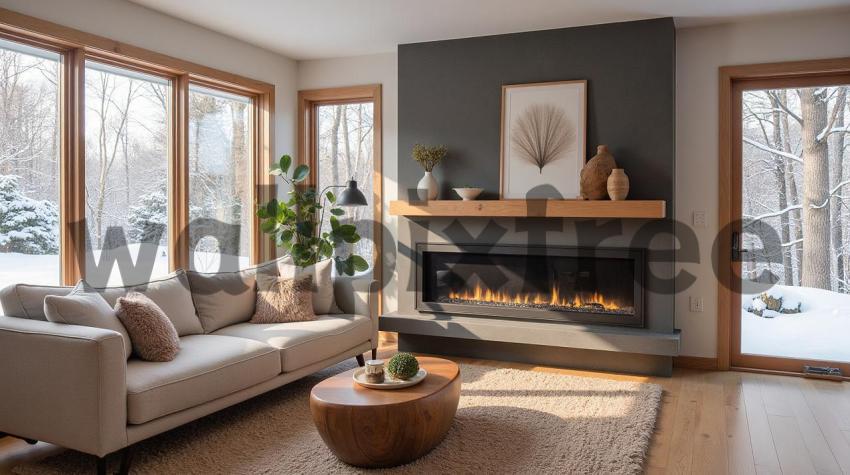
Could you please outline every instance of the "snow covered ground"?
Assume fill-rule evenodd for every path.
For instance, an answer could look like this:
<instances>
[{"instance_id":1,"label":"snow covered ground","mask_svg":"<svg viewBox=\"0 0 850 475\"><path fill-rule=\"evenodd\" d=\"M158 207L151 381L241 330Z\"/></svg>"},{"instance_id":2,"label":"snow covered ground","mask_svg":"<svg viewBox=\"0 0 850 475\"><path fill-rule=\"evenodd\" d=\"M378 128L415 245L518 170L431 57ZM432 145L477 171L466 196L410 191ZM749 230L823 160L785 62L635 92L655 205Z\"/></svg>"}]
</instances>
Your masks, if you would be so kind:
<instances>
[{"instance_id":1,"label":"snow covered ground","mask_svg":"<svg viewBox=\"0 0 850 475\"><path fill-rule=\"evenodd\" d=\"M783 300L801 303L801 313L793 314L773 314L775 318L763 318L747 311L752 305L753 295L742 295L742 336L741 347L742 353L771 356L850 362L850 295L820 289L801 287L791 287L776 285L769 292L775 295L781 295Z\"/></svg>"},{"instance_id":2,"label":"snow covered ground","mask_svg":"<svg viewBox=\"0 0 850 475\"><path fill-rule=\"evenodd\" d=\"M24 283L50 285L60 285L59 255L31 255L16 253L0 253L0 288L13 283ZM205 272L217 272L220 258L218 253L205 253L195 252L195 269ZM159 246L151 277L163 276L169 273L167 250L165 246ZM114 264L107 285L114 286L121 285L122 280L116 264ZM138 244L130 244L130 254L135 262L139 252ZM240 268L248 267L248 258L240 256L239 261ZM95 251L95 261L100 263L100 251Z\"/></svg>"}]
</instances>

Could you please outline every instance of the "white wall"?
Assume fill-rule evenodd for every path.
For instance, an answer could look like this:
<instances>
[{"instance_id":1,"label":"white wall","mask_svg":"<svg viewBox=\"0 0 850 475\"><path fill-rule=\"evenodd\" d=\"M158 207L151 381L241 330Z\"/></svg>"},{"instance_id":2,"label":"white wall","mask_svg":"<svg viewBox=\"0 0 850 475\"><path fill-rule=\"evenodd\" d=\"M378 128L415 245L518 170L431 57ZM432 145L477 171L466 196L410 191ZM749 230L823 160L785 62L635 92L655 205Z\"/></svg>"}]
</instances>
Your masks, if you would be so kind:
<instances>
[{"instance_id":1,"label":"white wall","mask_svg":"<svg viewBox=\"0 0 850 475\"><path fill-rule=\"evenodd\" d=\"M297 84L298 90L357 85L382 84L382 115L383 221L386 230L383 235L383 247L390 250L394 249L397 232L397 218L388 215L389 201L397 198L398 154L397 142L398 118L397 54L392 53L345 58L302 61L298 63ZM394 251L384 253L384 276L383 311L388 312L397 310L397 286L398 278L394 274Z\"/></svg>"},{"instance_id":2,"label":"white wall","mask_svg":"<svg viewBox=\"0 0 850 475\"><path fill-rule=\"evenodd\" d=\"M0 0L0 7L157 52L206 66L215 68L276 85L274 148L276 156L294 149L294 119L296 112L296 62L283 56L123 0Z\"/></svg>"},{"instance_id":3,"label":"white wall","mask_svg":"<svg viewBox=\"0 0 850 475\"><path fill-rule=\"evenodd\" d=\"M707 227L696 230L700 246L700 263L679 266L698 277L694 286L678 295L676 301L677 325L682 331L682 351L684 355L710 357L716 356L717 296L717 281L711 262L711 252L714 239L718 232L718 100L718 70L719 66L841 57L850 56L850 13L831 13L677 30L677 92L676 171L677 185L676 214L678 219L689 224L694 210L706 210ZM704 313L690 313L689 296L703 296L705 307Z\"/></svg>"}]
</instances>

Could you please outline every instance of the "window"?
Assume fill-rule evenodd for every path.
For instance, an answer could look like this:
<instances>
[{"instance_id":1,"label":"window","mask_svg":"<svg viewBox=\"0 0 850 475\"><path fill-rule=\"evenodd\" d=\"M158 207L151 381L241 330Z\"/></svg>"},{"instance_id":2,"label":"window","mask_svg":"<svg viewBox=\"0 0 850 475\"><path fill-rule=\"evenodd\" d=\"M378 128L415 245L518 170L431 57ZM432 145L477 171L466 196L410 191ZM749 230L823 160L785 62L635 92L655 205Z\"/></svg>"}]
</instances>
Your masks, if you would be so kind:
<instances>
[{"instance_id":1,"label":"window","mask_svg":"<svg viewBox=\"0 0 850 475\"><path fill-rule=\"evenodd\" d=\"M346 244L334 251L344 257L354 252L370 262L370 271L376 280L382 281L381 246L381 209L382 204L381 161L381 85L368 85L315 90L299 91L298 160L310 165L311 171L308 184L319 192L328 187L341 187L333 190L338 194L350 179L354 179L368 201L368 206L347 208L343 220L357 227L361 240L354 244Z\"/></svg>"},{"instance_id":2,"label":"window","mask_svg":"<svg viewBox=\"0 0 850 475\"><path fill-rule=\"evenodd\" d=\"M0 39L0 286L18 282L37 284L58 284L60 280L59 239L59 171L60 141L59 132L60 54Z\"/></svg>"},{"instance_id":3,"label":"window","mask_svg":"<svg viewBox=\"0 0 850 475\"><path fill-rule=\"evenodd\" d=\"M203 272L212 272L222 269L246 268L249 264L252 210L251 181L251 98L231 94L192 85L189 94L189 206L190 262L193 269ZM205 235L209 229L216 229L215 236Z\"/></svg>"},{"instance_id":4,"label":"window","mask_svg":"<svg viewBox=\"0 0 850 475\"><path fill-rule=\"evenodd\" d=\"M373 196L374 157L373 148L374 125L373 102L360 102L345 104L317 104L317 152L316 167L317 191L336 185L343 185L349 180L357 181L359 189L368 197ZM361 256L369 262L373 262L373 232L374 208L370 206L348 208L342 221L356 226L361 240L345 250ZM323 231L330 231L330 225L326 221L323 225Z\"/></svg>"},{"instance_id":5,"label":"window","mask_svg":"<svg viewBox=\"0 0 850 475\"><path fill-rule=\"evenodd\" d=\"M87 62L85 92L85 143L86 151L85 171L87 239L87 250L94 258L87 260L86 277L94 285L125 285L142 283L169 272L167 232L168 214L168 177L170 86L168 80L95 62ZM129 255L136 266L116 264Z\"/></svg>"},{"instance_id":6,"label":"window","mask_svg":"<svg viewBox=\"0 0 850 475\"><path fill-rule=\"evenodd\" d=\"M276 193L269 171L275 86L206 67L19 14L0 16L0 201L0 286L16 282L71 285L83 277L93 285L135 285L184 267L207 271L241 268L274 257L273 241L260 232L254 204L267 201Z\"/></svg>"}]
</instances>

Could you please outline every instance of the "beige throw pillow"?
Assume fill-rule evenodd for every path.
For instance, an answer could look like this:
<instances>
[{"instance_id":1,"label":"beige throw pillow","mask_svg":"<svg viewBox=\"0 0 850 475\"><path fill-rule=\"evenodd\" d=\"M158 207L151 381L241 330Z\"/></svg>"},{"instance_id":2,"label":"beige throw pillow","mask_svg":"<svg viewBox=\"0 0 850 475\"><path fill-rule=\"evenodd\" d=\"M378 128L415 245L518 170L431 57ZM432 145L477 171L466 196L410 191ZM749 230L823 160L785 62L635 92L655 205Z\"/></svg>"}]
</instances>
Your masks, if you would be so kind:
<instances>
[{"instance_id":1,"label":"beige throw pillow","mask_svg":"<svg viewBox=\"0 0 850 475\"><path fill-rule=\"evenodd\" d=\"M330 314L337 314L342 313L336 304L334 295L333 278L333 259L328 259L318 262L314 265L303 268L297 267L293 262L291 257L287 257L278 261L278 269L280 277L289 278L293 278L297 276L308 275L313 275L313 291L312 300L315 313L319 315Z\"/></svg>"},{"instance_id":2,"label":"beige throw pillow","mask_svg":"<svg viewBox=\"0 0 850 475\"><path fill-rule=\"evenodd\" d=\"M48 295L44 297L44 311L46 319L50 322L79 325L113 330L121 334L124 341L125 357L129 357L132 351L131 340L128 332L106 300L93 288L82 279L67 295Z\"/></svg>"},{"instance_id":3,"label":"beige throw pillow","mask_svg":"<svg viewBox=\"0 0 850 475\"><path fill-rule=\"evenodd\" d=\"M316 315L313 307L312 290L313 275L305 275L294 278L275 277L258 275L257 280L258 288L255 312L249 323L264 324L281 323L316 320Z\"/></svg>"},{"instance_id":4,"label":"beige throw pillow","mask_svg":"<svg viewBox=\"0 0 850 475\"><path fill-rule=\"evenodd\" d=\"M117 299L115 313L127 329L133 344L134 353L143 360L158 362L165 362L173 360L179 352L180 347L178 334L173 324L158 305L148 297L138 292L131 292L126 295Z\"/></svg>"}]
</instances>

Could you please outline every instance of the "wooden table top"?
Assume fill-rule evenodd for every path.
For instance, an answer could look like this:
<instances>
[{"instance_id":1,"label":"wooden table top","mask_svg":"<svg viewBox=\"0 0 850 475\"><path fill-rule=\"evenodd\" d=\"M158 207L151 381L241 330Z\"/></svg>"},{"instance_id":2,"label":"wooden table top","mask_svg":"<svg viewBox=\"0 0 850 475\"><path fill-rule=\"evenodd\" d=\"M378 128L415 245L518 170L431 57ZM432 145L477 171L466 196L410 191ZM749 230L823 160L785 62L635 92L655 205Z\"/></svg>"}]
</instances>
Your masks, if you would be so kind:
<instances>
[{"instance_id":1,"label":"wooden table top","mask_svg":"<svg viewBox=\"0 0 850 475\"><path fill-rule=\"evenodd\" d=\"M429 396L441 390L458 377L460 372L457 363L438 357L417 357L420 367L425 369L429 373L423 382L407 388L391 390L381 390L365 388L354 382L352 375L358 368L343 372L327 379L314 386L311 392L311 398L326 404L352 406L381 406L402 404Z\"/></svg>"}]
</instances>

